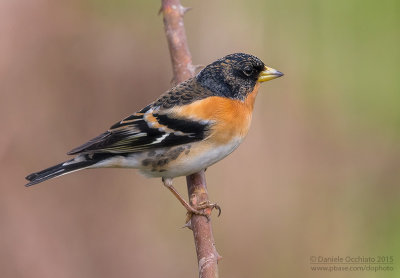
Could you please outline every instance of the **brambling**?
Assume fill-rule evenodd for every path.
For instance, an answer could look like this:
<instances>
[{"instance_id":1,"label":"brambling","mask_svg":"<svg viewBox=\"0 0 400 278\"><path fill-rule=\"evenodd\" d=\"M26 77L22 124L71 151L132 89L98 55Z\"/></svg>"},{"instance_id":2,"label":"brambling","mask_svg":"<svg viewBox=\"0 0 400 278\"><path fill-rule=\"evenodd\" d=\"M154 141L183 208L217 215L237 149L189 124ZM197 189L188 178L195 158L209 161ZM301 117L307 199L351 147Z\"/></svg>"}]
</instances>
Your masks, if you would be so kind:
<instances>
[{"instance_id":1,"label":"brambling","mask_svg":"<svg viewBox=\"0 0 400 278\"><path fill-rule=\"evenodd\" d=\"M229 155L240 145L249 130L255 99L257 95L260 83L274 79L283 75L281 72L266 66L261 60L254 56L242 53L236 53L224 57L208 65L195 76L179 84L163 94L156 100L138 112L131 115L113 125L105 132L67 153L76 157L42 171L30 174L25 178L30 182L25 186L30 186L61 175L84 169L110 167L136 168L147 177L161 177L166 187L171 190L174 194L190 213L202 214L197 209L193 208L180 196L172 185L172 179L179 176L186 176L203 170Z\"/></svg>"}]
</instances>

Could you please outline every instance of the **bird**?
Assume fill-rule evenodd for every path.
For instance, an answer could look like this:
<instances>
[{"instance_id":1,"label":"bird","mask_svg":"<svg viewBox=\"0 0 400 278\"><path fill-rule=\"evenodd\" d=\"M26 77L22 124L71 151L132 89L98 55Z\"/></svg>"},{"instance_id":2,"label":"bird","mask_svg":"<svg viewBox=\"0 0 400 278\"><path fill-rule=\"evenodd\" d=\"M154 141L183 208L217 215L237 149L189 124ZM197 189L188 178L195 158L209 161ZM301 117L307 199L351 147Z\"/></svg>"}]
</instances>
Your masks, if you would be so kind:
<instances>
[{"instance_id":1,"label":"bird","mask_svg":"<svg viewBox=\"0 0 400 278\"><path fill-rule=\"evenodd\" d=\"M132 114L111 126L107 131L68 152L73 158L61 163L38 172L26 176L28 187L56 177L84 169L112 167L123 168L135 168L148 177L162 178L163 184L168 188L190 213L205 215L198 209L190 206L180 195L171 183L174 177L187 176L205 169L229 155L241 144L248 132L250 126L255 100L261 83L280 77L283 73L265 65L260 59L252 55L243 53L234 53L219 59L208 65L193 77L186 80L167 91L154 101L139 111ZM221 209L215 204L205 204L210 207Z\"/></svg>"}]
</instances>

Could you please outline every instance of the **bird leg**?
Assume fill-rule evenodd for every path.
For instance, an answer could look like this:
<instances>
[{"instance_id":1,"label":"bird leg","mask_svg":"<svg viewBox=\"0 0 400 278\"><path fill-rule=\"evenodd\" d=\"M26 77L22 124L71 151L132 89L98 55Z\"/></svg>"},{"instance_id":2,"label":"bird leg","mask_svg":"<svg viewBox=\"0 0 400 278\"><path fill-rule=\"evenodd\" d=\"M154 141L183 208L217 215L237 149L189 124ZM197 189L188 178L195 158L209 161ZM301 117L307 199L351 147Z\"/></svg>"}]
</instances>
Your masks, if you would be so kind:
<instances>
[{"instance_id":1,"label":"bird leg","mask_svg":"<svg viewBox=\"0 0 400 278\"><path fill-rule=\"evenodd\" d=\"M165 187L167 187L186 209L188 214L188 219L186 220L190 220L190 219L193 214L205 216L209 221L209 214L206 213L201 210L203 210L207 208L213 209L215 208L219 211L218 216L219 216L221 212L221 208L216 204L212 203L209 201L204 202L199 204L196 208L193 207L183 198L181 196L175 188L173 187L172 182L172 178L162 178L163 183Z\"/></svg>"}]
</instances>

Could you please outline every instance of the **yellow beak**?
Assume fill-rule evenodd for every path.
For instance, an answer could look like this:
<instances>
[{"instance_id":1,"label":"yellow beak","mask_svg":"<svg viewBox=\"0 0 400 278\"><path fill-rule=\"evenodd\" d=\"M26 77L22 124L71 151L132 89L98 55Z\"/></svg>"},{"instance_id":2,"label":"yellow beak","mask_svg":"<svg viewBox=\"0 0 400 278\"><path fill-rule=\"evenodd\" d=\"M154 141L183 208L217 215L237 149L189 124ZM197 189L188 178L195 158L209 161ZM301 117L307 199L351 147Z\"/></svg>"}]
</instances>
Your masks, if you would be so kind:
<instances>
[{"instance_id":1,"label":"yellow beak","mask_svg":"<svg viewBox=\"0 0 400 278\"><path fill-rule=\"evenodd\" d=\"M258 82L263 82L267 81L283 76L283 73L279 71L269 67L265 66L264 70L260 73L258 80Z\"/></svg>"}]
</instances>

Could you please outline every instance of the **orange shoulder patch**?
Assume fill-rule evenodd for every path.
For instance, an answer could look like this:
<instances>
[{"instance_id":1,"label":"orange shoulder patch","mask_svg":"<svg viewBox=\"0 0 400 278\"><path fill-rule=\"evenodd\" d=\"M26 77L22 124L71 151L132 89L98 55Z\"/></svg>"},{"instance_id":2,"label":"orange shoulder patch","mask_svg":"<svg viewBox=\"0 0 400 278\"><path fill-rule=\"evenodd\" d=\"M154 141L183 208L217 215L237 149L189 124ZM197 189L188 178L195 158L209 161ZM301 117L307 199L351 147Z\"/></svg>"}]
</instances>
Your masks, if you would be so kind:
<instances>
[{"instance_id":1,"label":"orange shoulder patch","mask_svg":"<svg viewBox=\"0 0 400 278\"><path fill-rule=\"evenodd\" d=\"M206 120L215 122L211 129L210 140L222 144L230 142L233 139L238 137L241 138L247 134L250 126L255 99L259 88L259 83L257 83L254 89L244 101L230 99L225 97L213 96L200 100L184 106L174 108L175 115L179 118L184 118L196 120Z\"/></svg>"}]
</instances>

